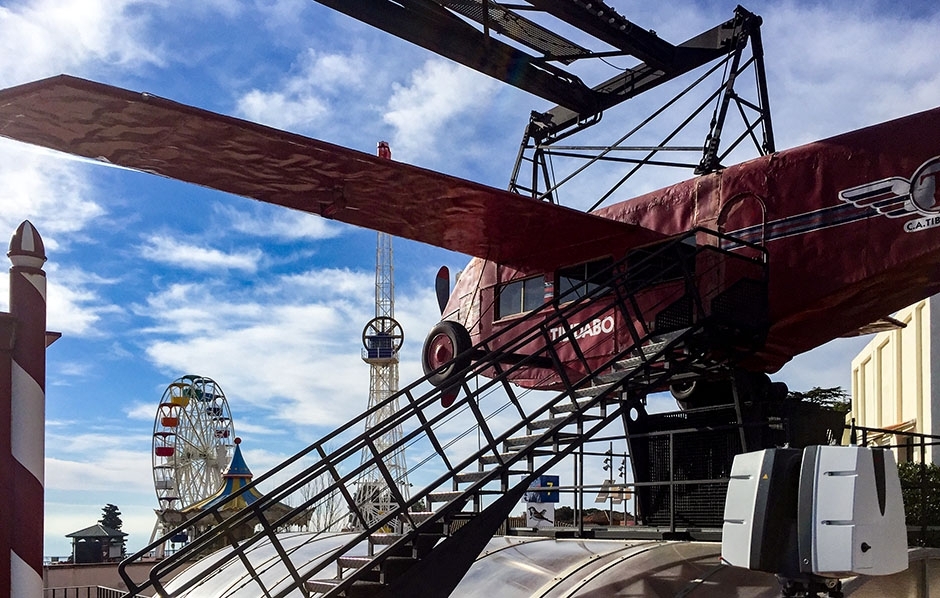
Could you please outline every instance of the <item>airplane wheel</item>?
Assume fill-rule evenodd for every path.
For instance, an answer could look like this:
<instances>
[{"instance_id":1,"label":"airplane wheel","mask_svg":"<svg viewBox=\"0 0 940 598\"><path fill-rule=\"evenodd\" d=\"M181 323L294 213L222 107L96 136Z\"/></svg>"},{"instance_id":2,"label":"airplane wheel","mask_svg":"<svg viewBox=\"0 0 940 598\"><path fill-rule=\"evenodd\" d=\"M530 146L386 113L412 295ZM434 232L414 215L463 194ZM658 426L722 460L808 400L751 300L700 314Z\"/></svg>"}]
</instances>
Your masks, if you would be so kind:
<instances>
[{"instance_id":1,"label":"airplane wheel","mask_svg":"<svg viewBox=\"0 0 940 598\"><path fill-rule=\"evenodd\" d=\"M701 388L703 384L701 381L686 381L684 382L677 382L669 387L670 394L672 395L680 409L684 411L695 406L697 396L701 394Z\"/></svg>"},{"instance_id":2,"label":"airplane wheel","mask_svg":"<svg viewBox=\"0 0 940 598\"><path fill-rule=\"evenodd\" d=\"M669 387L670 392L674 399L680 402L690 399L695 393L698 385L696 381L689 381L687 382L679 382L674 384Z\"/></svg>"},{"instance_id":3,"label":"airplane wheel","mask_svg":"<svg viewBox=\"0 0 940 598\"><path fill-rule=\"evenodd\" d=\"M682 411L692 408L719 405L732 402L732 398L730 382L725 380L711 381L697 380L693 381L679 382L670 386L670 392Z\"/></svg>"},{"instance_id":4,"label":"airplane wheel","mask_svg":"<svg viewBox=\"0 0 940 598\"><path fill-rule=\"evenodd\" d=\"M454 385L456 374L470 365L470 355L469 350L472 345L471 337L466 328L457 322L446 320L440 322L431 329L425 341L422 353L422 364L425 375L429 375L429 380L434 386Z\"/></svg>"},{"instance_id":5,"label":"airplane wheel","mask_svg":"<svg viewBox=\"0 0 940 598\"><path fill-rule=\"evenodd\" d=\"M731 380L717 380L711 381L695 380L676 383L670 386L670 392L682 411L691 408L719 405L733 402L733 392ZM745 395L743 400L774 401L782 400L787 396L788 388L785 383L771 381L768 375L764 373L745 373L743 391Z\"/></svg>"}]
</instances>

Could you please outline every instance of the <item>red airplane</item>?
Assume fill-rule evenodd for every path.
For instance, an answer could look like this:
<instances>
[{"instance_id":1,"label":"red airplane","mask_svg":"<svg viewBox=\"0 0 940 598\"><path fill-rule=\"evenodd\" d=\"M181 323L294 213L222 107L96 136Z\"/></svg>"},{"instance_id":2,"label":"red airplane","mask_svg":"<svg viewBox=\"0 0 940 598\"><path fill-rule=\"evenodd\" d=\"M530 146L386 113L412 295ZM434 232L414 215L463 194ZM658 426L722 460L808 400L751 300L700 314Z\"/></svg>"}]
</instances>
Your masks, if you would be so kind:
<instances>
[{"instance_id":1,"label":"red airplane","mask_svg":"<svg viewBox=\"0 0 940 598\"><path fill-rule=\"evenodd\" d=\"M852 334L906 305L940 291L940 108L764 156L588 213L578 211L159 98L67 76L60 76L0 91L0 136L277 204L475 256L461 276L444 310L445 324L436 326L425 345L424 363L430 371L443 366L474 343L505 328L529 310L555 300L567 288L595 271L640 249L647 251L701 226L765 248L768 256L768 329L764 346L744 363L749 371L772 373L796 355L840 336ZM600 356L612 354L632 340L623 316L612 313L571 324L574 337L593 337ZM559 385L557 368L534 366L517 370L513 381L525 386L550 389ZM642 302L658 305L678 296L675 281L664 281L647 292ZM439 384L454 382L441 375Z\"/></svg>"}]
</instances>

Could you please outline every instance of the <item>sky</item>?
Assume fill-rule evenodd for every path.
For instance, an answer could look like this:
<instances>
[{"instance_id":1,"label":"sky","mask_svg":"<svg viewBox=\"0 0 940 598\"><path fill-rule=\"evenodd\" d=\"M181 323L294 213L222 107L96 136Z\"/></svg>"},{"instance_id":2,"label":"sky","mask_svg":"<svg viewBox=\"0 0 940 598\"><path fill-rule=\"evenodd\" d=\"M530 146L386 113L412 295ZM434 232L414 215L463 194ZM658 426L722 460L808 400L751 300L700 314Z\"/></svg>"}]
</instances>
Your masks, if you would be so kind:
<instances>
[{"instance_id":1,"label":"sky","mask_svg":"<svg viewBox=\"0 0 940 598\"><path fill-rule=\"evenodd\" d=\"M375 233L165 179L91 164L0 139L0 235L11 233L26 218L42 233L48 256L48 328L64 334L47 352L45 555L62 557L71 551L65 535L96 523L106 503L119 505L130 551L146 545L155 521L151 447L156 408L166 386L186 373L211 377L224 389L249 468L258 475L364 409L368 399L368 366L360 360L361 329L374 314ZM390 141L394 159L505 188L530 110L550 108L548 103L347 18L309 0L208 0L196 3L171 0L31 0L0 3L0 88L64 73L161 96L372 153L378 140ZM790 1L749 3L746 8L760 14L777 146L782 149L940 104L940 10L932 3L859 0L848 11L842 3ZM425 333L440 317L433 294L433 276L441 264L459 272L468 257L398 238L394 244L396 317L406 331L400 377L404 383L420 376L418 356ZM654 3L616 0L610 3L631 20L676 43L731 17L736 1ZM840 385L848 389L850 360L868 339L837 341L798 357L773 377L798 390ZM687 176L670 173L631 183L619 191L621 200ZM592 183L586 181L571 203L579 208L594 197ZM604 126L616 127L621 121L611 113ZM0 277L0 296L6 297L7 277Z\"/></svg>"}]
</instances>

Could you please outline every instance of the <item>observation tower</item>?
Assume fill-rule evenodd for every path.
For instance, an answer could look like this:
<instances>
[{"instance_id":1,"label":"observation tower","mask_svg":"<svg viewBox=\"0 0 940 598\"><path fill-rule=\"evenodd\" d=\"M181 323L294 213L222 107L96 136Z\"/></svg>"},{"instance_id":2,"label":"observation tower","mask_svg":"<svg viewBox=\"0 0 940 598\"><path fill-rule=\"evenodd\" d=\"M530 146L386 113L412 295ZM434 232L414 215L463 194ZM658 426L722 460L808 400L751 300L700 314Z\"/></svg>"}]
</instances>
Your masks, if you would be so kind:
<instances>
[{"instance_id":1,"label":"observation tower","mask_svg":"<svg viewBox=\"0 0 940 598\"><path fill-rule=\"evenodd\" d=\"M394 317L394 277L392 235L377 232L375 288L375 317L365 325L362 337L363 342L362 359L370 365L370 392L365 430L370 430L399 411L398 400L378 407L399 390L399 353L404 337L402 328ZM383 459L384 472L374 460L374 454L381 454L402 439L402 427L398 425L376 439L374 451L367 447L362 451L361 464L374 463L361 472L356 482L355 501L360 507L362 518L350 514L349 528L365 529L410 497L404 449L395 450ZM383 158L392 159L388 142L380 141L378 145L378 155Z\"/></svg>"}]
</instances>

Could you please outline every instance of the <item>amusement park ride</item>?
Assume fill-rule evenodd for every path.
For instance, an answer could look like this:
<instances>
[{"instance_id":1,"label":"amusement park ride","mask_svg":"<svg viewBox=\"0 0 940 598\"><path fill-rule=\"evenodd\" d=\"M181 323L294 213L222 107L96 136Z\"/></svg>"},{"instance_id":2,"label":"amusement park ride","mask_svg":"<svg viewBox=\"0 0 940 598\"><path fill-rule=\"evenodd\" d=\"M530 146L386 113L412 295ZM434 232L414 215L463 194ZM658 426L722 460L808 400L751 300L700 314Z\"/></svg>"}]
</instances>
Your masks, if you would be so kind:
<instances>
[{"instance_id":1,"label":"amusement park ride","mask_svg":"<svg viewBox=\"0 0 940 598\"><path fill-rule=\"evenodd\" d=\"M444 273L437 284L443 319L429 334L422 354L427 376L390 397L404 406L394 415L349 442L343 434L361 427L370 410L289 461L313 454L318 461L265 498L281 501L318 475L330 475L336 483L296 508L308 508L338 491L357 514L352 485L367 463L358 461L364 448L374 455L373 465L420 436L434 448L443 475L418 493L395 497L398 509L377 520L361 518L362 530L317 564L298 563L277 535L279 522L265 519L263 501L218 525L206 536L223 537L231 526L255 522L259 534L209 558L211 568L242 561L261 595L448 596L531 483L610 422L642 419L645 395L668 388L688 410L726 402L741 406L775 400L780 390L766 378L791 358L837 337L893 325L889 313L940 290L940 184L940 108L780 152L775 147L764 73L759 18L739 6L730 20L677 45L628 21L603 2L533 0L509 6L490 1L404 0L319 1L324 4L559 105L530 116L507 192L162 99L62 75L0 92L0 132L3 136L308 212L474 256L450 293ZM607 145L574 145L569 139L596 126L605 110L698 69L707 72L661 107L670 107L709 75L722 74L719 86L656 146L629 146L630 133ZM561 185L599 164L627 169L587 213L558 205ZM180 595L200 583L195 577L167 584L213 538L201 538L155 566L148 580L124 575L132 594L151 587L163 595ZM602 206L640 166L685 166L699 176L639 197ZM454 408L471 411L485 441L474 455L452 455L434 430ZM476 399L493 387L503 387L520 418L505 430L494 430ZM674 159L691 147L669 145L707 106L714 106L704 142L694 147L695 160ZM592 86L573 72L579 65L632 57L640 62ZM278 552L282 576L251 570L248 552L268 543ZM513 388L550 389L554 398L533 409ZM750 139L761 156L735 165L725 164ZM397 425L406 430L400 442L378 450L374 441ZM739 87L745 73L757 82L750 100ZM578 163L556 183L556 161ZM542 23L551 21L575 33L573 42ZM729 141L732 115L740 116L741 132ZM392 521L403 525L401 534L378 534ZM468 380L481 374L491 380L472 390ZM741 449L767 448L753 445L742 432Z\"/></svg>"},{"instance_id":2,"label":"amusement park ride","mask_svg":"<svg viewBox=\"0 0 940 598\"><path fill-rule=\"evenodd\" d=\"M154 421L152 447L152 471L159 508L155 510L157 519L150 541L165 536L185 521L184 509L201 501L217 491L234 453L235 430L230 407L222 389L214 380L201 376L187 375L175 380L167 386L158 404ZM163 556L165 545L157 548L157 556ZM183 536L171 537L171 542L181 542Z\"/></svg>"}]
</instances>

